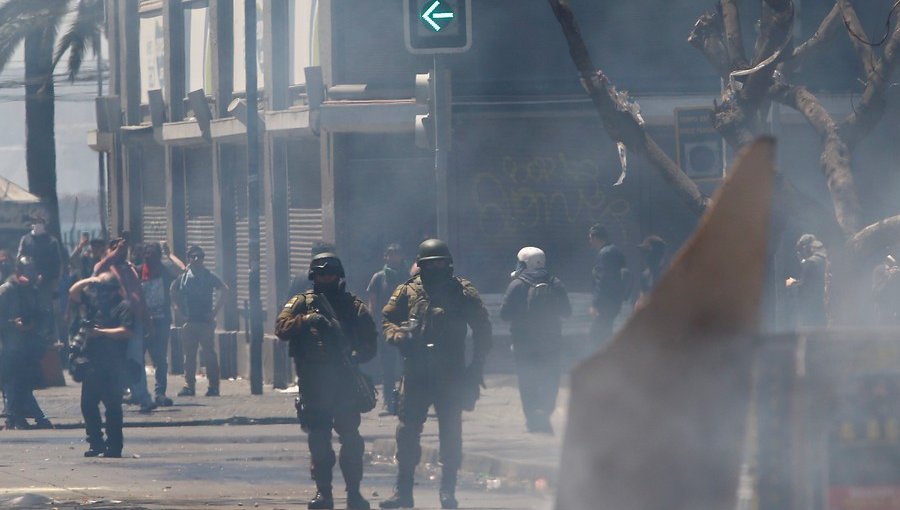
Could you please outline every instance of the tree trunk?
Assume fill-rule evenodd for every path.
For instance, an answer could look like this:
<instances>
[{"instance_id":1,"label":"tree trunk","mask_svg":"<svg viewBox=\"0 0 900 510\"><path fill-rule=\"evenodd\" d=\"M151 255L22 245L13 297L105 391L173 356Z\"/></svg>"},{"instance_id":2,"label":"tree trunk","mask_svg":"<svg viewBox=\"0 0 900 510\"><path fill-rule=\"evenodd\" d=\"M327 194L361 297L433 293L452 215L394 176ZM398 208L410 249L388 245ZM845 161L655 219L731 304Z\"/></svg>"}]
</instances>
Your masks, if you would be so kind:
<instances>
[{"instance_id":1,"label":"tree trunk","mask_svg":"<svg viewBox=\"0 0 900 510\"><path fill-rule=\"evenodd\" d=\"M54 120L55 115L54 92L51 70L53 55L53 37L44 30L37 30L26 36L24 44L25 53L26 162L29 191L43 200L49 211L48 230L60 239L60 227L57 189Z\"/></svg>"}]
</instances>

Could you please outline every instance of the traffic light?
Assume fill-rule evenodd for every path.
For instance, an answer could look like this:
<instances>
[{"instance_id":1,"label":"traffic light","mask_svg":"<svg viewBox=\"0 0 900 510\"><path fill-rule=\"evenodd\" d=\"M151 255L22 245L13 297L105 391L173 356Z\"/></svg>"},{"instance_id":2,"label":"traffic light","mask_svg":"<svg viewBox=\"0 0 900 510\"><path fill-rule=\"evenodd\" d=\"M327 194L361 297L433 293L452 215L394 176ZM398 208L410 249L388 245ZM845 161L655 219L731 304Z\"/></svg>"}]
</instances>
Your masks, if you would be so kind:
<instances>
[{"instance_id":1,"label":"traffic light","mask_svg":"<svg viewBox=\"0 0 900 510\"><path fill-rule=\"evenodd\" d=\"M414 54L460 53L469 50L472 42L472 0L404 0L405 38L407 49Z\"/></svg>"},{"instance_id":2,"label":"traffic light","mask_svg":"<svg viewBox=\"0 0 900 510\"><path fill-rule=\"evenodd\" d=\"M426 74L417 74L415 80L415 99L417 105L421 105L426 107L427 114L416 115L415 120L415 143L417 147L434 151L435 145L434 124L432 115L434 103L434 82L432 73Z\"/></svg>"}]
</instances>

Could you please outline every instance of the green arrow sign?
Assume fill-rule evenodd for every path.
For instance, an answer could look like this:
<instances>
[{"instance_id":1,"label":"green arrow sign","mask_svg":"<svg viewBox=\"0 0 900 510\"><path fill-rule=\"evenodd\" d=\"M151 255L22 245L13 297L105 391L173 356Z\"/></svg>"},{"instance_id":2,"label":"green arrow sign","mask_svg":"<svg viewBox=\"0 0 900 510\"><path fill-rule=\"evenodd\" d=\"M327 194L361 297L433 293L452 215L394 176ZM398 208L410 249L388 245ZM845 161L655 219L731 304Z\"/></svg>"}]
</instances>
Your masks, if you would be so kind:
<instances>
[{"instance_id":1,"label":"green arrow sign","mask_svg":"<svg viewBox=\"0 0 900 510\"><path fill-rule=\"evenodd\" d=\"M439 32L452 22L455 17L453 10L448 6L444 4L441 0L428 1L421 13L420 18L424 23L428 27L435 32Z\"/></svg>"}]
</instances>

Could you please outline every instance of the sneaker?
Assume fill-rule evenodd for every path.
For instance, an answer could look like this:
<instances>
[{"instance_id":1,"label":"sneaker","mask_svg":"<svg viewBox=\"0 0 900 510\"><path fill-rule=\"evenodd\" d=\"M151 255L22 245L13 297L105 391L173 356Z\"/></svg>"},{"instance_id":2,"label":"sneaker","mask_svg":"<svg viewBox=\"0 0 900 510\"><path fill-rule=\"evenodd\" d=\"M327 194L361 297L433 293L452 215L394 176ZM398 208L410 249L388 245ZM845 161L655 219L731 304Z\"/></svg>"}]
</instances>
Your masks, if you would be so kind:
<instances>
[{"instance_id":1,"label":"sneaker","mask_svg":"<svg viewBox=\"0 0 900 510\"><path fill-rule=\"evenodd\" d=\"M43 419L38 419L34 427L36 429L45 430L50 429L54 429L54 426L50 420L46 418L41 418Z\"/></svg>"},{"instance_id":2,"label":"sneaker","mask_svg":"<svg viewBox=\"0 0 900 510\"><path fill-rule=\"evenodd\" d=\"M121 451L116 451L108 450L104 452L103 451L102 457L107 458L122 458L122 454Z\"/></svg>"},{"instance_id":3,"label":"sneaker","mask_svg":"<svg viewBox=\"0 0 900 510\"><path fill-rule=\"evenodd\" d=\"M105 449L92 447L91 448L83 453L84 457L98 457L105 453L104 450Z\"/></svg>"},{"instance_id":4,"label":"sneaker","mask_svg":"<svg viewBox=\"0 0 900 510\"><path fill-rule=\"evenodd\" d=\"M219 389L217 389L209 388L205 394L206 397L216 397L220 396L220 392Z\"/></svg>"},{"instance_id":5,"label":"sneaker","mask_svg":"<svg viewBox=\"0 0 900 510\"><path fill-rule=\"evenodd\" d=\"M188 386L185 386L178 392L177 396L181 397L194 396L195 396L195 389Z\"/></svg>"},{"instance_id":6,"label":"sneaker","mask_svg":"<svg viewBox=\"0 0 900 510\"><path fill-rule=\"evenodd\" d=\"M162 407L169 407L173 405L173 401L169 398L164 395L160 395L155 398L155 402L157 406Z\"/></svg>"},{"instance_id":7,"label":"sneaker","mask_svg":"<svg viewBox=\"0 0 900 510\"><path fill-rule=\"evenodd\" d=\"M157 408L156 404L152 402L146 402L146 403L140 405L139 413L144 414L150 414L153 410Z\"/></svg>"}]
</instances>

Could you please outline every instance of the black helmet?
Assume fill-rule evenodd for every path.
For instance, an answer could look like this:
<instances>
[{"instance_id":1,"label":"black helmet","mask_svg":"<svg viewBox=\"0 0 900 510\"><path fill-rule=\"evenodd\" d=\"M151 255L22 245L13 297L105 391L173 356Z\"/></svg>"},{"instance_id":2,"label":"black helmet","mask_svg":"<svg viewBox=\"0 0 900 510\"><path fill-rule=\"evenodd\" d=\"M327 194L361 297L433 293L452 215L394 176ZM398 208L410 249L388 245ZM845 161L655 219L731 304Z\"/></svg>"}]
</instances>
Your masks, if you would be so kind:
<instances>
[{"instance_id":1,"label":"black helmet","mask_svg":"<svg viewBox=\"0 0 900 510\"><path fill-rule=\"evenodd\" d=\"M451 265L453 261L448 245L444 241L437 239L428 239L420 244L417 251L417 256L416 260L417 264L432 260L447 260Z\"/></svg>"},{"instance_id":2,"label":"black helmet","mask_svg":"<svg viewBox=\"0 0 900 510\"><path fill-rule=\"evenodd\" d=\"M308 280L314 280L315 275L332 274L336 275L340 278L344 278L345 274L343 266L340 260L336 254L331 252L323 252L313 257L310 263L308 275Z\"/></svg>"}]
</instances>

